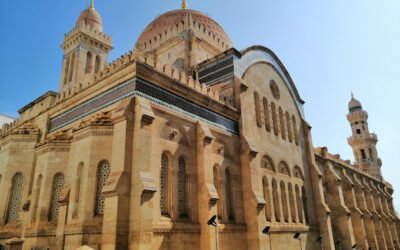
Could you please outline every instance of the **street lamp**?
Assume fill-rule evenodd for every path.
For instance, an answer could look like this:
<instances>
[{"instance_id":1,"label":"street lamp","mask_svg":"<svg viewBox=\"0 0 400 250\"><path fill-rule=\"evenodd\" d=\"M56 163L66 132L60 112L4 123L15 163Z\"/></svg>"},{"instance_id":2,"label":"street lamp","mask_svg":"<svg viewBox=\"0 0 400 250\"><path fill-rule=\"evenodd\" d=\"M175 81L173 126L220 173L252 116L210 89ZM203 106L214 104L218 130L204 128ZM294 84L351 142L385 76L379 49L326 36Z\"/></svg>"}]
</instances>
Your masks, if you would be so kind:
<instances>
[{"instance_id":1,"label":"street lamp","mask_svg":"<svg viewBox=\"0 0 400 250\"><path fill-rule=\"evenodd\" d=\"M210 226L213 226L215 229L215 236L216 246L216 250L218 250L218 239L217 224L217 220L216 222L217 217L218 216L214 215L208 220L207 224Z\"/></svg>"},{"instance_id":2,"label":"street lamp","mask_svg":"<svg viewBox=\"0 0 400 250\"><path fill-rule=\"evenodd\" d=\"M262 231L262 233L268 235L269 239L270 250L272 250L271 236L271 232L270 228L271 230L270 226L266 226Z\"/></svg>"},{"instance_id":3,"label":"street lamp","mask_svg":"<svg viewBox=\"0 0 400 250\"><path fill-rule=\"evenodd\" d=\"M299 240L300 248L300 250L302 250L302 246L301 241L302 237L301 239L301 233L300 232L296 232L293 237L295 239Z\"/></svg>"}]
</instances>

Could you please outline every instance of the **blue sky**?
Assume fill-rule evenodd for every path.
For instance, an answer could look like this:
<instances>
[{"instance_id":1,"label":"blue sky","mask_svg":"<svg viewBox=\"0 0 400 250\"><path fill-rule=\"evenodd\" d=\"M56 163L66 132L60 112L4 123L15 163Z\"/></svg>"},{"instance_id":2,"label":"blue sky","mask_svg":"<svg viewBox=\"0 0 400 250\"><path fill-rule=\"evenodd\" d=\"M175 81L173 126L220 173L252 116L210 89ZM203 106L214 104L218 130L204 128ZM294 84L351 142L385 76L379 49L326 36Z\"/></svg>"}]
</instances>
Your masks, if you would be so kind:
<instances>
[{"instance_id":1,"label":"blue sky","mask_svg":"<svg viewBox=\"0 0 400 250\"><path fill-rule=\"evenodd\" d=\"M353 159L351 150L347 143L347 138L350 134L350 128L346 118L348 101L352 90L369 113L370 130L378 134L378 151L383 161L382 171L385 179L393 184L395 189L394 197L396 209L400 212L400 173L397 155L397 144L400 140L399 129L400 125L398 93L400 93L400 1L396 0L375 1L371 0L302 1L228 0L203 0L199 1L189 0L189 7L208 14L221 24L231 38L235 47L239 50L258 43L272 49L286 66L306 104L305 105L306 119L312 126L313 142L315 146L327 146L331 153L339 153L345 159ZM64 34L73 28L80 13L88 4L89 0L73 1L69 0L53 1L47 0L23 1L25 2L0 0L0 90L0 112L17 117L17 110L48 90L57 90L61 69L62 51L60 47ZM139 34L156 16L170 10L179 8L180 1L164 0L142 1L115 0L111 1L96 0L95 6L102 16L105 33L112 35L114 48L109 59L112 60L132 49Z\"/></svg>"}]
</instances>

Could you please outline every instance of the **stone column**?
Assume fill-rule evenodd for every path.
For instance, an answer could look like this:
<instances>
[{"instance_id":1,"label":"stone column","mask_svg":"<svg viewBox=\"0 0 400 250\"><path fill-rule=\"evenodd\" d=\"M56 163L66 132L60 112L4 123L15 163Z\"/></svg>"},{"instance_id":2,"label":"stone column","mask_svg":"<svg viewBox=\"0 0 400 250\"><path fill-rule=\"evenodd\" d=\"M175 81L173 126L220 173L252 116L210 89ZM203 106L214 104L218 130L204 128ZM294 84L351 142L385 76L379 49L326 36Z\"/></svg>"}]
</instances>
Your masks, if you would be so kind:
<instances>
[{"instance_id":1,"label":"stone column","mask_svg":"<svg viewBox=\"0 0 400 250\"><path fill-rule=\"evenodd\" d=\"M328 192L327 193L328 197L327 199L329 207L332 209L332 226L333 230L334 240L340 240L343 249L351 249L355 242L350 210L346 206L344 201L344 197L342 187L342 179L337 175L332 164L328 162L328 171L326 171L327 176L326 176L328 188Z\"/></svg>"},{"instance_id":2,"label":"stone column","mask_svg":"<svg viewBox=\"0 0 400 250\"><path fill-rule=\"evenodd\" d=\"M374 201L373 192L369 187L366 191L366 196L368 207L369 207L372 214L372 219L374 224L377 241L378 245L377 247L380 249L386 249L386 242L383 234L383 230L380 215L378 214L375 202Z\"/></svg>"},{"instance_id":3,"label":"stone column","mask_svg":"<svg viewBox=\"0 0 400 250\"><path fill-rule=\"evenodd\" d=\"M130 206L129 202L130 198L130 191L131 183L130 178L132 170L132 147L134 135L133 128L134 107L132 98L120 103L112 115L112 120L114 125L113 130L112 150L111 167L111 172L103 191L105 199L102 234L102 249L126 249L129 245L129 220L130 216L129 212Z\"/></svg>"},{"instance_id":4,"label":"stone column","mask_svg":"<svg viewBox=\"0 0 400 250\"><path fill-rule=\"evenodd\" d=\"M213 183L213 167L209 157L207 156L212 154L211 144L214 138L208 128L198 121L196 130L197 138L196 136L198 177L198 187L199 193L198 198L199 220L201 233L200 238L200 249L206 249L215 250L216 248L215 228L207 224L207 222L212 216L217 215L217 202L219 199L216 189Z\"/></svg>"},{"instance_id":5,"label":"stone column","mask_svg":"<svg viewBox=\"0 0 400 250\"><path fill-rule=\"evenodd\" d=\"M143 179L155 179L151 176L152 156L152 137L154 133L152 124L155 117L149 101L143 98L135 97L134 100L133 139L130 154L132 154L131 180L129 210L129 249L135 250L140 249L151 249L153 238L153 210L154 204L153 197L155 186L151 186L149 190L143 184ZM121 216L121 220L125 219Z\"/></svg>"}]
</instances>

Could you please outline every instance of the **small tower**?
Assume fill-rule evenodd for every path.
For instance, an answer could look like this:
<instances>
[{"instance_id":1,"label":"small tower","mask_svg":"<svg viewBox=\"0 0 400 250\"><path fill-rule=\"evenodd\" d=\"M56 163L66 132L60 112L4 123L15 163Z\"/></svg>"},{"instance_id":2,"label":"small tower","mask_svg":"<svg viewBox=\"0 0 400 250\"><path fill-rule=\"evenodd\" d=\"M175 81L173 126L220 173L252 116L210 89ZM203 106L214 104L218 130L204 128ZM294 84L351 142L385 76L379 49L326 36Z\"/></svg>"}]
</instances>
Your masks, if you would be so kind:
<instances>
[{"instance_id":1,"label":"small tower","mask_svg":"<svg viewBox=\"0 0 400 250\"><path fill-rule=\"evenodd\" d=\"M101 17L95 9L93 0L91 0L90 6L81 13L76 23L75 28L65 35L64 40L61 46L64 52L63 63L60 85L60 93L71 91L81 83L89 81L91 77L104 67L106 65L109 53L112 49L112 36L104 35L103 30Z\"/></svg>"},{"instance_id":2,"label":"small tower","mask_svg":"<svg viewBox=\"0 0 400 250\"><path fill-rule=\"evenodd\" d=\"M382 164L377 152L376 146L378 139L376 134L369 132L368 123L368 113L364 111L361 104L352 94L352 96L348 106L349 108L349 113L347 116L347 118L350 123L352 131L352 136L348 138L348 144L352 147L356 163L361 169L369 173L378 178L381 178L381 173L380 169Z\"/></svg>"}]
</instances>

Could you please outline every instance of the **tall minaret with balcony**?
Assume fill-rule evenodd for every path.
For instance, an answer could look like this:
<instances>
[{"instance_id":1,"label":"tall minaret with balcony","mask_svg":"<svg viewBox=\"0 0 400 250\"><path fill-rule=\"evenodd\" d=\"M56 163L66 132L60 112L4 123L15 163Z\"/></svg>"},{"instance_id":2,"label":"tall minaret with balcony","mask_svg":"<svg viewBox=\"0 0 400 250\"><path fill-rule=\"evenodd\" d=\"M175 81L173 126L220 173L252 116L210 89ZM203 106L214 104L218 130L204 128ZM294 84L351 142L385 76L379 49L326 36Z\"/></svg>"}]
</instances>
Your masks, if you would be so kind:
<instances>
[{"instance_id":1,"label":"tall minaret with balcony","mask_svg":"<svg viewBox=\"0 0 400 250\"><path fill-rule=\"evenodd\" d=\"M369 133L368 122L368 113L364 111L361 104L352 94L352 96L348 106L349 108L349 113L347 116L347 118L350 123L352 131L352 136L348 138L348 144L352 147L356 163L361 169L369 173L378 178L381 178L381 171L380 169L382 164L377 152L376 146L378 139L375 133Z\"/></svg>"},{"instance_id":2,"label":"tall minaret with balcony","mask_svg":"<svg viewBox=\"0 0 400 250\"><path fill-rule=\"evenodd\" d=\"M93 0L90 1L90 6L81 13L73 29L65 35L64 40L61 46L64 52L61 78L60 83L60 93L72 91L80 84L89 81L91 77L104 67L107 63L108 55L112 48L112 37L103 33L103 29L101 17L95 9Z\"/></svg>"}]
</instances>

